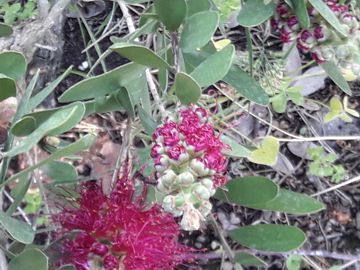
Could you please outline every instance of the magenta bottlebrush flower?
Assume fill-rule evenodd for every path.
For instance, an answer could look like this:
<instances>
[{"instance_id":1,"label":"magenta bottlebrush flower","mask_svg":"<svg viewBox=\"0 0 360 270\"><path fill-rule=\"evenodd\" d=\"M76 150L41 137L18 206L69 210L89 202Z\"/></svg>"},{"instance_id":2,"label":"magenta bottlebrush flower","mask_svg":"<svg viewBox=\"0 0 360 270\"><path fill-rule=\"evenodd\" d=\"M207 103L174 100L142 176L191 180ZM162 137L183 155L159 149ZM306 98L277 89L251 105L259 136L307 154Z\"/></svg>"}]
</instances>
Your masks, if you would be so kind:
<instances>
[{"instance_id":1,"label":"magenta bottlebrush flower","mask_svg":"<svg viewBox=\"0 0 360 270\"><path fill-rule=\"evenodd\" d=\"M178 236L180 232L180 228L171 214L165 213L157 204L146 210L142 204L143 198L133 198L134 194L133 184L127 179L120 179L110 195L106 196L99 185L93 182L89 182L83 185L78 204L78 208L67 208L53 218L62 225L64 232L75 232L75 238L65 241L64 250L64 256L61 261L63 264L72 263L77 270L85 270L90 269L91 265L100 265L106 270L156 270L161 269L168 270L185 260L190 260L192 257L190 248L178 243Z\"/></svg>"},{"instance_id":2,"label":"magenta bottlebrush flower","mask_svg":"<svg viewBox=\"0 0 360 270\"><path fill-rule=\"evenodd\" d=\"M155 174L158 181L157 190L165 195L162 204L164 209L176 216L183 216L181 223L182 228L186 230L195 230L199 229L201 220L204 220L211 210L210 196L214 195L216 188L225 184L227 179L224 174L227 166L227 160L221 151L227 147L219 138L216 134L213 126L209 120L208 113L205 109L197 106L190 106L179 110L176 119L168 119L153 133L153 145L151 151L151 156L154 160L156 173Z\"/></svg>"}]
</instances>

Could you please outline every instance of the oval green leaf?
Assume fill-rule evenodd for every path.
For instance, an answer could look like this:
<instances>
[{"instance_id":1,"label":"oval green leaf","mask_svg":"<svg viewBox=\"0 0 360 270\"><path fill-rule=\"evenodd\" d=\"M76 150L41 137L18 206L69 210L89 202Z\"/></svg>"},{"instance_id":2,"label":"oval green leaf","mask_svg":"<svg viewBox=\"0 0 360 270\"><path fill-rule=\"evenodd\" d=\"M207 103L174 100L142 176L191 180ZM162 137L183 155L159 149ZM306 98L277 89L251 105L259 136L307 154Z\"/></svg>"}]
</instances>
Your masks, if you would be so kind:
<instances>
[{"instance_id":1,"label":"oval green leaf","mask_svg":"<svg viewBox=\"0 0 360 270\"><path fill-rule=\"evenodd\" d=\"M220 136L221 141L231 147L224 150L223 150L225 154L231 157L238 158L248 157L251 153L251 150L243 146L233 139L223 134L223 135Z\"/></svg>"},{"instance_id":2,"label":"oval green leaf","mask_svg":"<svg viewBox=\"0 0 360 270\"><path fill-rule=\"evenodd\" d=\"M211 6L209 1L207 0L187 0L188 11L187 16L189 17L196 13L209 10Z\"/></svg>"},{"instance_id":3,"label":"oval green leaf","mask_svg":"<svg viewBox=\"0 0 360 270\"><path fill-rule=\"evenodd\" d=\"M235 65L232 65L229 71L223 79L227 83L233 87L244 97L257 104L262 105L269 105L269 97L264 90L257 81L239 67Z\"/></svg>"},{"instance_id":4,"label":"oval green leaf","mask_svg":"<svg viewBox=\"0 0 360 270\"><path fill-rule=\"evenodd\" d=\"M224 78L224 77L228 72L231 66L232 62L235 52L235 48L231 43L221 50L210 56L193 70L190 75L196 80L201 87L207 87L211 85Z\"/></svg>"},{"instance_id":5,"label":"oval green leaf","mask_svg":"<svg viewBox=\"0 0 360 270\"><path fill-rule=\"evenodd\" d=\"M31 226L26 223L19 220L11 217L5 214L4 212L0 211L0 222L2 226L11 236L15 240L25 244L31 244L33 241L35 236L35 232L32 230Z\"/></svg>"},{"instance_id":6,"label":"oval green leaf","mask_svg":"<svg viewBox=\"0 0 360 270\"><path fill-rule=\"evenodd\" d=\"M28 151L38 142L46 135L54 136L62 133L69 130L79 122L82 118L85 112L85 108L84 103L76 102L63 107L59 109L54 110L50 110L48 115L46 111L38 113L45 118L44 122L36 121L37 125L37 128L17 145L9 151L5 153L5 156L14 156L21 153ZM37 114L31 114L36 120L38 119L34 116Z\"/></svg>"},{"instance_id":7,"label":"oval green leaf","mask_svg":"<svg viewBox=\"0 0 360 270\"><path fill-rule=\"evenodd\" d=\"M11 35L13 31L10 25L4 23L0 23L0 38L3 37Z\"/></svg>"},{"instance_id":8,"label":"oval green leaf","mask_svg":"<svg viewBox=\"0 0 360 270\"><path fill-rule=\"evenodd\" d=\"M47 175L54 181L58 184L62 182L76 181L78 176L77 172L75 168L75 167L68 163L64 162L56 161L52 161L43 166L43 168L42 168Z\"/></svg>"},{"instance_id":9,"label":"oval green leaf","mask_svg":"<svg viewBox=\"0 0 360 270\"><path fill-rule=\"evenodd\" d=\"M187 5L185 0L155 0L154 5L161 22L165 25L168 30L172 31L176 31L182 23L187 13Z\"/></svg>"},{"instance_id":10,"label":"oval green leaf","mask_svg":"<svg viewBox=\"0 0 360 270\"><path fill-rule=\"evenodd\" d=\"M36 128L36 120L34 117L30 116L24 116L24 117L15 123L14 124L11 129L11 133L17 137L26 136L33 132Z\"/></svg>"},{"instance_id":11,"label":"oval green leaf","mask_svg":"<svg viewBox=\"0 0 360 270\"><path fill-rule=\"evenodd\" d=\"M146 68L145 66L133 63L129 63L113 70L97 76L87 79L83 80L71 87L66 91L59 97L59 102L70 102L80 100L87 100L105 96L113 93L118 91L122 86L125 87L128 85L134 84L134 81L138 80L142 77L146 78L144 72Z\"/></svg>"},{"instance_id":12,"label":"oval green leaf","mask_svg":"<svg viewBox=\"0 0 360 270\"><path fill-rule=\"evenodd\" d=\"M352 96L352 92L349 85L342 74L337 65L330 61L328 61L319 65L324 69L327 74L336 85L343 91L347 94Z\"/></svg>"},{"instance_id":13,"label":"oval green leaf","mask_svg":"<svg viewBox=\"0 0 360 270\"><path fill-rule=\"evenodd\" d=\"M302 28L306 28L306 29L310 27L310 20L307 9L306 5L305 0L291 0L291 2L293 6L297 17L299 21L299 23Z\"/></svg>"},{"instance_id":14,"label":"oval green leaf","mask_svg":"<svg viewBox=\"0 0 360 270\"><path fill-rule=\"evenodd\" d=\"M21 253L17 256L11 260L8 266L8 270L48 270L48 258L43 252L38 249L32 248L28 248L30 249L26 249Z\"/></svg>"},{"instance_id":15,"label":"oval green leaf","mask_svg":"<svg viewBox=\"0 0 360 270\"><path fill-rule=\"evenodd\" d=\"M178 97L182 104L186 104L186 105L197 102L201 95L201 89L199 84L189 75L185 73L181 72L176 74L174 86L175 88L175 93L177 97Z\"/></svg>"},{"instance_id":16,"label":"oval green leaf","mask_svg":"<svg viewBox=\"0 0 360 270\"><path fill-rule=\"evenodd\" d=\"M0 102L10 97L15 97L16 95L16 85L14 80L2 74L0 74Z\"/></svg>"},{"instance_id":17,"label":"oval green leaf","mask_svg":"<svg viewBox=\"0 0 360 270\"><path fill-rule=\"evenodd\" d=\"M263 203L259 203L252 205L247 205L247 207L257 209L282 212L295 215L305 215L315 213L320 211L326 208L324 204L313 198L309 196L303 194L290 191L284 189L280 189L278 194L273 200Z\"/></svg>"},{"instance_id":18,"label":"oval green leaf","mask_svg":"<svg viewBox=\"0 0 360 270\"><path fill-rule=\"evenodd\" d=\"M181 34L180 41L180 47L186 52L194 50L202 47L207 44L214 34L218 25L219 21L219 16L217 12L213 11L204 11L195 14L189 17L185 20L183 29Z\"/></svg>"},{"instance_id":19,"label":"oval green leaf","mask_svg":"<svg viewBox=\"0 0 360 270\"><path fill-rule=\"evenodd\" d=\"M168 63L167 63L159 56L156 53L144 46L131 44L127 43L116 43L110 47L111 50L116 52L134 62L142 65L154 68L165 68L169 69L171 68Z\"/></svg>"},{"instance_id":20,"label":"oval green leaf","mask_svg":"<svg viewBox=\"0 0 360 270\"><path fill-rule=\"evenodd\" d=\"M235 230L229 231L229 236L234 240L244 246L254 249L263 251L276 252L287 252L296 249L300 248L305 242L306 238L305 234L299 228L292 226L283 225L267 224L260 224L258 225L248 226L244 226Z\"/></svg>"},{"instance_id":21,"label":"oval green leaf","mask_svg":"<svg viewBox=\"0 0 360 270\"><path fill-rule=\"evenodd\" d=\"M309 0L310 3L320 14L335 30L343 36L346 37L347 33L345 29L340 22L333 11L327 6L323 0Z\"/></svg>"},{"instance_id":22,"label":"oval green leaf","mask_svg":"<svg viewBox=\"0 0 360 270\"><path fill-rule=\"evenodd\" d=\"M27 65L26 62L24 55L18 52L8 51L10 52L6 52L0 53L0 73L15 80L19 79L25 74Z\"/></svg>"},{"instance_id":23,"label":"oval green leaf","mask_svg":"<svg viewBox=\"0 0 360 270\"><path fill-rule=\"evenodd\" d=\"M251 205L259 203L264 203L273 200L277 196L279 188L277 185L270 180L264 177L258 176L247 176L249 177L237 178L232 180L228 182L225 186L226 191L222 189L218 189L214 197L219 200L244 206Z\"/></svg>"},{"instance_id":24,"label":"oval green leaf","mask_svg":"<svg viewBox=\"0 0 360 270\"><path fill-rule=\"evenodd\" d=\"M236 262L243 266L247 266L245 267L251 266L262 267L267 265L263 260L258 257L248 253L244 252L240 252L235 254L235 258L234 258Z\"/></svg>"},{"instance_id":25,"label":"oval green leaf","mask_svg":"<svg viewBox=\"0 0 360 270\"><path fill-rule=\"evenodd\" d=\"M237 17L237 20L240 25L246 27L250 27L259 25L267 20L272 16L274 12L275 6L273 3L267 4L264 3L264 0L249 0L245 2L245 3L241 8L241 9Z\"/></svg>"}]
</instances>

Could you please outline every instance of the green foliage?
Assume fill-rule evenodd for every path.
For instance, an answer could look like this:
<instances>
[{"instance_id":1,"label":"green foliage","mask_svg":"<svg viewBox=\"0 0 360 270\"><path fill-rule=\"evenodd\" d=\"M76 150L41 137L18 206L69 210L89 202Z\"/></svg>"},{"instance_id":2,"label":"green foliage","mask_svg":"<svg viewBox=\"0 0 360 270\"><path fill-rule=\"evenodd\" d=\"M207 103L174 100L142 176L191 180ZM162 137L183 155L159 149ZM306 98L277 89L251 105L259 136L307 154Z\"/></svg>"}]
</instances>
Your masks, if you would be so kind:
<instances>
[{"instance_id":1,"label":"green foliage","mask_svg":"<svg viewBox=\"0 0 360 270\"><path fill-rule=\"evenodd\" d=\"M21 253L11 260L8 266L8 270L48 270L48 259L46 255L40 250L35 248L28 248L30 249L26 249Z\"/></svg>"},{"instance_id":2,"label":"green foliage","mask_svg":"<svg viewBox=\"0 0 360 270\"><path fill-rule=\"evenodd\" d=\"M199 84L189 75L185 73L180 72L176 74L174 85L175 93L177 97L178 97L182 104L187 104L196 103L200 97L201 95L201 88Z\"/></svg>"},{"instance_id":3,"label":"green foliage","mask_svg":"<svg viewBox=\"0 0 360 270\"><path fill-rule=\"evenodd\" d=\"M231 14L232 14L235 12L240 10L241 6L241 2L237 0L213 0L214 3L218 9L220 13L220 20L223 22L227 22Z\"/></svg>"},{"instance_id":4,"label":"green foliage","mask_svg":"<svg viewBox=\"0 0 360 270\"><path fill-rule=\"evenodd\" d=\"M338 67L333 62L329 61L321 64L319 65L324 69L327 74L339 88L347 94L350 95L352 94L349 84L348 84Z\"/></svg>"},{"instance_id":5,"label":"green foliage","mask_svg":"<svg viewBox=\"0 0 360 270\"><path fill-rule=\"evenodd\" d=\"M0 23L0 38L3 37L11 35L13 31L10 25L4 23Z\"/></svg>"},{"instance_id":6,"label":"green foliage","mask_svg":"<svg viewBox=\"0 0 360 270\"><path fill-rule=\"evenodd\" d=\"M334 153L326 154L323 148L320 146L313 148L309 148L307 152L312 160L309 164L309 173L316 176L323 177L330 177L331 182L339 182L343 180L345 176L346 172L345 168L341 165L335 165L334 162L336 161L337 157Z\"/></svg>"},{"instance_id":7,"label":"green foliage","mask_svg":"<svg viewBox=\"0 0 360 270\"><path fill-rule=\"evenodd\" d=\"M260 164L267 165L271 166L276 164L279 151L280 145L277 139L271 136L269 136L264 138L259 147L251 152L251 153L248 157L249 161Z\"/></svg>"},{"instance_id":8,"label":"green foliage","mask_svg":"<svg viewBox=\"0 0 360 270\"><path fill-rule=\"evenodd\" d=\"M240 252L235 254L235 261L241 265L246 267L251 266L262 267L266 266L266 263L262 260L260 258L248 253L242 252Z\"/></svg>"},{"instance_id":9,"label":"green foliage","mask_svg":"<svg viewBox=\"0 0 360 270\"><path fill-rule=\"evenodd\" d=\"M288 270L300 270L301 268L302 256L298 255L291 255L287 258L286 262L286 266Z\"/></svg>"},{"instance_id":10,"label":"green foliage","mask_svg":"<svg viewBox=\"0 0 360 270\"><path fill-rule=\"evenodd\" d=\"M338 96L333 96L330 101L330 111L325 115L324 120L325 123L329 122L337 118L339 118L344 121L347 122L352 122L352 118L348 115L351 115L355 117L360 117L360 114L356 111L352 109L348 108L348 97L346 96L344 97L343 102L342 104Z\"/></svg>"},{"instance_id":11,"label":"green foliage","mask_svg":"<svg viewBox=\"0 0 360 270\"><path fill-rule=\"evenodd\" d=\"M155 9L161 21L166 27L168 30L172 31L176 31L182 23L186 16L187 12L187 4L185 0L174 0L170 1L166 0L156 0L154 1Z\"/></svg>"},{"instance_id":12,"label":"green foliage","mask_svg":"<svg viewBox=\"0 0 360 270\"><path fill-rule=\"evenodd\" d=\"M245 226L229 231L229 236L235 241L244 246L258 250L264 251L277 252L287 252L296 249L300 248L306 241L306 237L304 233L299 229L295 227L291 226L284 225L266 224L259 224L257 225L249 226Z\"/></svg>"},{"instance_id":13,"label":"green foliage","mask_svg":"<svg viewBox=\"0 0 360 270\"><path fill-rule=\"evenodd\" d=\"M259 25L264 22L272 16L274 12L275 6L273 3L266 4L265 5L264 0L248 0L241 9L238 15L237 20L240 25L246 27L250 27Z\"/></svg>"},{"instance_id":14,"label":"green foliage","mask_svg":"<svg viewBox=\"0 0 360 270\"><path fill-rule=\"evenodd\" d=\"M323 204L309 196L279 188L279 187L270 180L264 177L253 176L251 177L238 178L230 181L226 184L224 189L218 189L214 197L225 202L232 203L251 208L268 211L274 211L297 215L305 215L318 212L326 208Z\"/></svg>"},{"instance_id":15,"label":"green foliage","mask_svg":"<svg viewBox=\"0 0 360 270\"><path fill-rule=\"evenodd\" d=\"M34 0L29 0L23 6L19 3L18 2L12 3L5 3L1 6L0 7L0 15L2 15L5 23L11 25L19 21L25 20L29 19L33 17L37 14L36 5L36 1Z\"/></svg>"}]
</instances>

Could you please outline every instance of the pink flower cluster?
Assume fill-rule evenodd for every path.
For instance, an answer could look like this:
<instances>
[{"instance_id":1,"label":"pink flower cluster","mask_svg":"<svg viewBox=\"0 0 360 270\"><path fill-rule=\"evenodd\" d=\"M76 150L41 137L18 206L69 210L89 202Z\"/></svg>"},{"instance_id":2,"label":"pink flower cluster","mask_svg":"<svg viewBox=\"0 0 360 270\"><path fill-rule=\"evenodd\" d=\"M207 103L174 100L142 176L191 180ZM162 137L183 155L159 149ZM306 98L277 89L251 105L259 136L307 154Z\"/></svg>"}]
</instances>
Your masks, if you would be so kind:
<instances>
[{"instance_id":1,"label":"pink flower cluster","mask_svg":"<svg viewBox=\"0 0 360 270\"><path fill-rule=\"evenodd\" d=\"M163 209L171 213L175 216L182 216L181 225L182 229L187 230L199 230L200 224L211 211L212 206L209 200L214 194L217 187L222 186L226 183L227 179L225 175L227 164L227 160L221 151L227 147L219 138L209 120L208 112L203 108L194 105L179 110L177 116L172 119L168 118L160 127L158 127L153 135L153 145L151 151L151 155L154 160L157 180L157 190L164 195L162 203Z\"/></svg>"},{"instance_id":2,"label":"pink flower cluster","mask_svg":"<svg viewBox=\"0 0 360 270\"><path fill-rule=\"evenodd\" d=\"M305 29L300 26L299 21L293 10L282 0L278 2L275 15L271 20L271 25L274 30L278 32L281 40L285 43L291 42L295 40L297 41L297 47L304 53L310 53L313 59L320 63L330 60L338 61L336 60L349 60L352 56L351 52L354 47L356 52L360 44L359 38L356 38L349 43L348 38L354 35L360 36L359 21L353 13L349 12L349 4L342 4L337 0L323 0L326 4L334 13L339 20L342 26L349 35L345 38L339 35L322 17L310 4L306 5L310 19L310 29ZM349 48L349 54L344 55L344 48L337 45L344 44Z\"/></svg>"},{"instance_id":3,"label":"pink flower cluster","mask_svg":"<svg viewBox=\"0 0 360 270\"><path fill-rule=\"evenodd\" d=\"M170 165L179 165L188 162L194 158L203 164L205 168L208 168L212 174L212 178L214 182L214 188L225 185L227 178L223 175L227 166L227 160L222 153L222 150L228 146L222 143L216 134L213 125L209 121L207 111L203 108L194 106L179 110L179 121L166 120L164 124L157 128L153 136L154 143L151 150L151 155L155 162L155 168L157 172L161 172Z\"/></svg>"},{"instance_id":4,"label":"pink flower cluster","mask_svg":"<svg viewBox=\"0 0 360 270\"><path fill-rule=\"evenodd\" d=\"M105 270L156 270L161 269L168 270L185 260L192 260L191 249L177 242L180 229L172 215L164 212L157 204L146 211L138 198L133 198L134 192L133 184L127 179L121 179L109 196L105 195L99 185L93 182L89 182L83 185L77 208L66 208L53 218L61 224L65 232L76 234L74 238L65 242L64 249L64 255L60 264L73 264L77 270L93 269L94 265L102 266Z\"/></svg>"}]
</instances>

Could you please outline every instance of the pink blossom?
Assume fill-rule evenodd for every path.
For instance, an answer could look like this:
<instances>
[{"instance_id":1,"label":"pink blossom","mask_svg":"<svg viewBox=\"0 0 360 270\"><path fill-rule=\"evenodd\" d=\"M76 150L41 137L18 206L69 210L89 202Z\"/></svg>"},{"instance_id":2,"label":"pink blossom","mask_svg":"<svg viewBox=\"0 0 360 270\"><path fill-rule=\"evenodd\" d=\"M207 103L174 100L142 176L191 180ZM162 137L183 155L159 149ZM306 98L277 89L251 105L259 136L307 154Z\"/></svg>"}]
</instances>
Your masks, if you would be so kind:
<instances>
[{"instance_id":1,"label":"pink blossom","mask_svg":"<svg viewBox=\"0 0 360 270\"><path fill-rule=\"evenodd\" d=\"M157 204L146 210L142 202L144 198L134 198L134 188L132 182L126 177L122 178L117 183L115 188L109 196L104 195L100 186L92 181L83 185L77 208L64 208L62 212L54 217L54 220L60 223L65 233L70 232L75 233L75 237L66 241L64 247L64 255L60 263L66 264L70 263L74 265L77 270L90 270L89 260L93 259L101 261L105 270L116 270L123 265L124 270L155 270L160 269L169 270L183 261L192 259L191 249L177 242L180 229L171 214L164 213Z\"/></svg>"}]
</instances>

